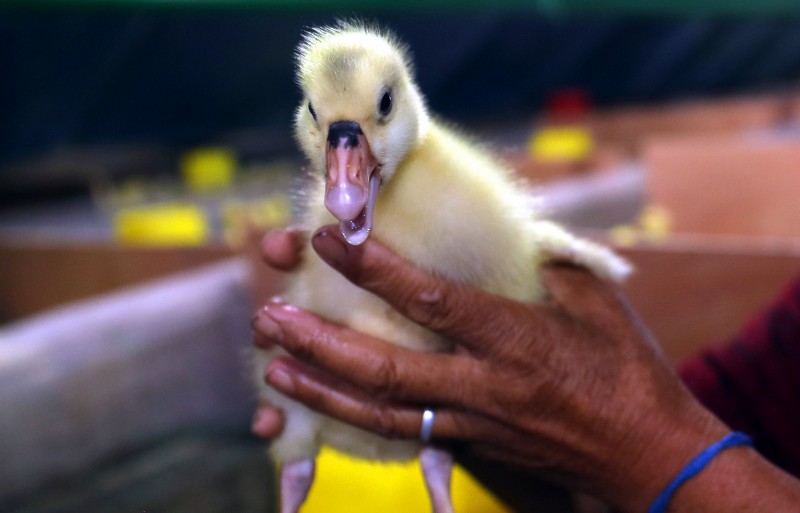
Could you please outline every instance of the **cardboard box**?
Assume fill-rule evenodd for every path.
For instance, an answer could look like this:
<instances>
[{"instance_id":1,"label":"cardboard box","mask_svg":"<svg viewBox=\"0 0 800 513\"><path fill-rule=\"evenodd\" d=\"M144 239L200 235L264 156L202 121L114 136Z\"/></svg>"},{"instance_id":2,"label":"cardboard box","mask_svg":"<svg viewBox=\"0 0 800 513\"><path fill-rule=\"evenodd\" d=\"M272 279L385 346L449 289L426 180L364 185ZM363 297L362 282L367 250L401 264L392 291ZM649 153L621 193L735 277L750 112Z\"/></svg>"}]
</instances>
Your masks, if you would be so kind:
<instances>
[{"instance_id":1,"label":"cardboard box","mask_svg":"<svg viewBox=\"0 0 800 513\"><path fill-rule=\"evenodd\" d=\"M747 320L769 304L790 280L800 275L800 241L737 238L693 237L677 235L658 245L641 244L621 251L636 266L636 272L622 287L630 302L664 348L671 361L677 363L712 344L724 342L734 336Z\"/></svg>"},{"instance_id":2,"label":"cardboard box","mask_svg":"<svg viewBox=\"0 0 800 513\"><path fill-rule=\"evenodd\" d=\"M16 319L74 300L86 298L122 287L220 260L233 254L231 249L221 244L198 247L180 247L134 248L121 246L111 242L84 243L57 241L43 241L20 239L0 239L0 322Z\"/></svg>"},{"instance_id":3,"label":"cardboard box","mask_svg":"<svg viewBox=\"0 0 800 513\"><path fill-rule=\"evenodd\" d=\"M672 235L659 244L639 244L624 251L638 267L637 274L623 287L672 360L677 362L709 344L728 339L752 316L767 305L791 279L800 274L800 205L797 198L800 188L800 141L763 135L705 135L653 138L647 142L645 154L647 200L670 212Z\"/></svg>"}]
</instances>

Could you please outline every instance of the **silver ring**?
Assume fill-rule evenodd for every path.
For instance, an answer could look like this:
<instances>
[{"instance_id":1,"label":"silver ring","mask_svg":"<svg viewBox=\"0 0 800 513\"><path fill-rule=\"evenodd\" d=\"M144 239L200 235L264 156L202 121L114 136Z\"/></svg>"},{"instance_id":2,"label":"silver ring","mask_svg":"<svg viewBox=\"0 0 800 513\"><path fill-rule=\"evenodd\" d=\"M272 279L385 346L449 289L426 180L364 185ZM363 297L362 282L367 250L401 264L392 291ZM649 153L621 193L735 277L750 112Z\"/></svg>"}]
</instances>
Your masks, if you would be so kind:
<instances>
[{"instance_id":1,"label":"silver ring","mask_svg":"<svg viewBox=\"0 0 800 513\"><path fill-rule=\"evenodd\" d=\"M433 429L435 418L435 414L433 410L429 409L425 409L423 413L421 427L419 436L422 443L426 443L430 442L431 437Z\"/></svg>"}]
</instances>

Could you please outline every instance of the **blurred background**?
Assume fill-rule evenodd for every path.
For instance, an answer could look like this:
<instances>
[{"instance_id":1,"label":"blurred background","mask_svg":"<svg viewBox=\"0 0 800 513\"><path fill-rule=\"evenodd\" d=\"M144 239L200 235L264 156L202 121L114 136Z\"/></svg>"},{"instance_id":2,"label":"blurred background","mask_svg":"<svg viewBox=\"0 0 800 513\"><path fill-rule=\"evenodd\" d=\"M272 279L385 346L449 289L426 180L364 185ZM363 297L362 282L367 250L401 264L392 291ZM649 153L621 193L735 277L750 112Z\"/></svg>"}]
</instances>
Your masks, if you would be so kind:
<instances>
[{"instance_id":1,"label":"blurred background","mask_svg":"<svg viewBox=\"0 0 800 513\"><path fill-rule=\"evenodd\" d=\"M267 229L289 223L297 212L290 192L302 178L303 162L292 138L292 114L301 97L294 82L293 53L304 29L344 18L362 18L393 30L412 49L419 83L432 111L486 141L537 192L548 214L578 231L616 245L639 269L624 289L675 362L728 335L800 268L800 215L795 198L800 186L800 10L792 0L635 1L631 0L448 1L192 0L20 0L0 3L0 508L8 512L272 511L272 473L260 442L248 434L255 398L247 359L250 312L281 287L281 277L257 262L257 243ZM352 511L353 493L336 481L321 486L307 511ZM461 511L507 511L463 475L457 483ZM371 485L387 503L372 510L415 511L416 490L391 497L379 480ZM341 473L358 472L332 455L329 463Z\"/></svg>"}]
</instances>

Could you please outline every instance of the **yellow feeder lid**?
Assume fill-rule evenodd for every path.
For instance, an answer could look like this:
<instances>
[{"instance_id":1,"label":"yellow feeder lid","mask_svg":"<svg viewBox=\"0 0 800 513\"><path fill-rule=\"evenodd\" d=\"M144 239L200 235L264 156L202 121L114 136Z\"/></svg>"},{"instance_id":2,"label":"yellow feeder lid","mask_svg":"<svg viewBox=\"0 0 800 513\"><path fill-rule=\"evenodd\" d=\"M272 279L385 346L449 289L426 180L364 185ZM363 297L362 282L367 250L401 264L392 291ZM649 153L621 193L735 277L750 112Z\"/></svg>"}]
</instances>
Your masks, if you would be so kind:
<instances>
[{"instance_id":1,"label":"yellow feeder lid","mask_svg":"<svg viewBox=\"0 0 800 513\"><path fill-rule=\"evenodd\" d=\"M353 458L327 447L322 450L317 460L316 477L307 501L302 509L302 513L350 513L354 511L379 511L385 513L400 513L430 511L430 504L419 464L415 461L404 463L379 463ZM456 466L453 473L452 488L454 509L460 513L510 513L511 511L460 467Z\"/></svg>"},{"instance_id":2,"label":"yellow feeder lid","mask_svg":"<svg viewBox=\"0 0 800 513\"><path fill-rule=\"evenodd\" d=\"M207 240L210 232L208 219L203 211L197 206L186 204L171 203L127 208L121 209L115 216L113 224L116 239L123 244L133 246L195 246L204 244Z\"/></svg>"},{"instance_id":3,"label":"yellow feeder lid","mask_svg":"<svg viewBox=\"0 0 800 513\"><path fill-rule=\"evenodd\" d=\"M588 158L594 150L595 145L593 137L589 130L581 126L559 126L555 127L546 127L539 130L532 135L528 145L531 156L538 161L548 163L565 163L578 161Z\"/></svg>"},{"instance_id":4,"label":"yellow feeder lid","mask_svg":"<svg viewBox=\"0 0 800 513\"><path fill-rule=\"evenodd\" d=\"M182 159L180 168L183 179L188 188L194 192L205 192L227 188L233 183L238 165L236 156L233 151L223 148L199 148L185 154Z\"/></svg>"}]
</instances>

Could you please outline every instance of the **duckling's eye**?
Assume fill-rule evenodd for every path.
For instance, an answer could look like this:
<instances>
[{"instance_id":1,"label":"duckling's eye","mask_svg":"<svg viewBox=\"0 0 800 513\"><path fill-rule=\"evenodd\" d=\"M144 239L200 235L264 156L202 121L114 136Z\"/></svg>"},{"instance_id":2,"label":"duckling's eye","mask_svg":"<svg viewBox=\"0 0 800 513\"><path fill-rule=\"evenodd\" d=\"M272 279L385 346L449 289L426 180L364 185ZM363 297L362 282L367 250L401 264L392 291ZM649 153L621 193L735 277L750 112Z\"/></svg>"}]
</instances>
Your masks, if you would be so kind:
<instances>
[{"instance_id":1,"label":"duckling's eye","mask_svg":"<svg viewBox=\"0 0 800 513\"><path fill-rule=\"evenodd\" d=\"M379 112L382 116L386 116L391 112L393 100L392 102L392 95L391 90L388 90L383 93L379 105Z\"/></svg>"},{"instance_id":2,"label":"duckling's eye","mask_svg":"<svg viewBox=\"0 0 800 513\"><path fill-rule=\"evenodd\" d=\"M317 121L317 115L315 111L311 102L309 102L308 105L308 109L314 120L315 121Z\"/></svg>"}]
</instances>

